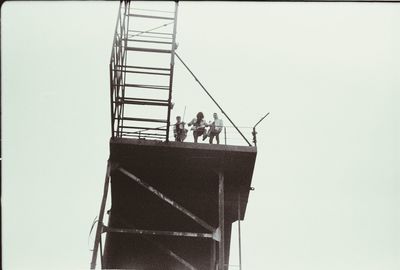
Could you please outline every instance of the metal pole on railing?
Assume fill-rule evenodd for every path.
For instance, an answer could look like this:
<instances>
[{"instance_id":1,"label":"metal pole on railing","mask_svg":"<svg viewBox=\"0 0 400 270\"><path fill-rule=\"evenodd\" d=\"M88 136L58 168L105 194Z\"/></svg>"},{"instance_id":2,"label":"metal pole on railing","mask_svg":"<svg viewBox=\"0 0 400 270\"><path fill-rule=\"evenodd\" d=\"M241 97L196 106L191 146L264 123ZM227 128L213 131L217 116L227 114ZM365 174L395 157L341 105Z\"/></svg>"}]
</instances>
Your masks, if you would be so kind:
<instances>
[{"instance_id":1,"label":"metal pole on railing","mask_svg":"<svg viewBox=\"0 0 400 270\"><path fill-rule=\"evenodd\" d=\"M224 127L224 133L225 145L227 145L227 141L226 132L226 127Z\"/></svg>"},{"instance_id":2,"label":"metal pole on railing","mask_svg":"<svg viewBox=\"0 0 400 270\"><path fill-rule=\"evenodd\" d=\"M254 146L257 146L257 142L256 135L257 134L256 129L255 129L258 124L268 116L270 112L269 112L259 120L253 127L252 136L253 134L253 140Z\"/></svg>"}]
</instances>

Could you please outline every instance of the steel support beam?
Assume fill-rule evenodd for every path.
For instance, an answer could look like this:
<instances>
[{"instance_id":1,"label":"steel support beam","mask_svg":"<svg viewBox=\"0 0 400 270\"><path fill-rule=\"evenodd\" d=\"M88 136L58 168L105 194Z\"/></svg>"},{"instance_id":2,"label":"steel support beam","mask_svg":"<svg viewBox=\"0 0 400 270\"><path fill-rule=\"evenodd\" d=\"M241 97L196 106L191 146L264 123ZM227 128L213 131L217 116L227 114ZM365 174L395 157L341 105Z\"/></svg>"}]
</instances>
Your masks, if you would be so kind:
<instances>
[{"instance_id":1,"label":"steel support beam","mask_svg":"<svg viewBox=\"0 0 400 270\"><path fill-rule=\"evenodd\" d=\"M145 235L154 235L173 236L184 237L205 238L213 238L214 236L213 234L209 233L204 233L186 232L166 231L149 230L135 229L116 228L106 227L108 226L103 226L103 232L125 233L127 233Z\"/></svg>"},{"instance_id":2,"label":"steel support beam","mask_svg":"<svg viewBox=\"0 0 400 270\"><path fill-rule=\"evenodd\" d=\"M221 169L218 173L219 179L219 190L218 194L219 200L219 220L220 238L219 247L218 266L218 270L223 270L226 268L224 267L225 261L225 249L224 251L225 245L225 239L224 235L225 230L224 205L224 174L222 170Z\"/></svg>"},{"instance_id":3,"label":"steel support beam","mask_svg":"<svg viewBox=\"0 0 400 270\"><path fill-rule=\"evenodd\" d=\"M215 270L216 266L216 243L217 243L216 241L212 241L211 244L211 253L210 268L211 270Z\"/></svg>"},{"instance_id":4,"label":"steel support beam","mask_svg":"<svg viewBox=\"0 0 400 270\"><path fill-rule=\"evenodd\" d=\"M193 270L197 270L197 268L196 268L188 262L172 251L161 244L153 240L147 239L149 241L154 244L157 248L161 250L165 253L169 255L182 264L188 268L188 269Z\"/></svg>"},{"instance_id":5,"label":"steel support beam","mask_svg":"<svg viewBox=\"0 0 400 270\"><path fill-rule=\"evenodd\" d=\"M123 168L120 167L119 170L121 172L152 193L167 203L192 219L197 223L214 234L218 231L206 222L192 213L188 210L182 206L166 196L162 193L156 189L140 179L128 171Z\"/></svg>"},{"instance_id":6,"label":"steel support beam","mask_svg":"<svg viewBox=\"0 0 400 270\"><path fill-rule=\"evenodd\" d=\"M104 213L106 202L108 192L110 176L111 168L111 163L109 159L107 166L106 174L105 179L103 195L100 209L98 222L96 232L96 236L93 249L91 265L90 266L91 269L95 269L98 250L101 239L101 237L103 222Z\"/></svg>"}]
</instances>

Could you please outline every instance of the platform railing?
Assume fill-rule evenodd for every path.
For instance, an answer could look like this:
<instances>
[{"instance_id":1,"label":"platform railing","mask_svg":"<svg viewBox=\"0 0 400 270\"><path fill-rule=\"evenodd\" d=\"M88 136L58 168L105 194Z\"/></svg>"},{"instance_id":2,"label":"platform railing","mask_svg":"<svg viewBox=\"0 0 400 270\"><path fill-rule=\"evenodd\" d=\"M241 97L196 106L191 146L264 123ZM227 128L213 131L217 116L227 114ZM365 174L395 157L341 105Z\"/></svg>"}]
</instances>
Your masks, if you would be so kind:
<instances>
[{"instance_id":1,"label":"platform railing","mask_svg":"<svg viewBox=\"0 0 400 270\"><path fill-rule=\"evenodd\" d=\"M245 140L244 142L242 135L244 135L248 140L253 142L253 146L255 146L256 138L253 133L253 127L247 126L239 126L243 134L239 134L234 126L224 126L222 130L219 134L219 145L230 145L245 146L249 146ZM182 143L194 143L193 131L190 127L184 126L187 130L187 135L185 139ZM198 139L198 143L202 143L209 144L210 142L210 137L206 137L204 141L201 135ZM140 138L139 137L140 132L137 133L135 137L138 139L146 139L146 134L144 129L141 134ZM170 135L169 137L170 141L175 141L173 130L173 124L170 127ZM216 138L214 136L213 144L217 144ZM208 129L206 127L206 132Z\"/></svg>"}]
</instances>

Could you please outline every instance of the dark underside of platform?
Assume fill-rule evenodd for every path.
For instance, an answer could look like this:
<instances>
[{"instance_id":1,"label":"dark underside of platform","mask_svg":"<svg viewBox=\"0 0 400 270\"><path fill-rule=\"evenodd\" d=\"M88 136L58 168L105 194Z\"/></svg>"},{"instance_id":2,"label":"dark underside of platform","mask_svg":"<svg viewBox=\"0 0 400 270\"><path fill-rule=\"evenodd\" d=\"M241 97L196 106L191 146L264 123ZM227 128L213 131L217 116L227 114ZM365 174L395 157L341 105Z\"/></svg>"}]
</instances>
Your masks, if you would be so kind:
<instances>
[{"instance_id":1,"label":"dark underside of platform","mask_svg":"<svg viewBox=\"0 0 400 270\"><path fill-rule=\"evenodd\" d=\"M238 219L238 198L240 193L240 219L244 218L257 151L255 147L233 146L153 141L113 138L110 142L110 161L144 181L215 228L218 228L218 172L223 170L225 182L225 262L229 262L229 253L231 224ZM214 241L209 238L194 238L171 236L147 236L135 234L108 232L104 249L104 268L156 269L189 269L175 258L166 254L166 249L171 251L189 263L197 269L210 269L212 258L212 246ZM116 169L111 172L111 190L112 204L108 226L114 228L129 228L149 230L209 233L206 229L141 186L120 171Z\"/></svg>"}]
</instances>

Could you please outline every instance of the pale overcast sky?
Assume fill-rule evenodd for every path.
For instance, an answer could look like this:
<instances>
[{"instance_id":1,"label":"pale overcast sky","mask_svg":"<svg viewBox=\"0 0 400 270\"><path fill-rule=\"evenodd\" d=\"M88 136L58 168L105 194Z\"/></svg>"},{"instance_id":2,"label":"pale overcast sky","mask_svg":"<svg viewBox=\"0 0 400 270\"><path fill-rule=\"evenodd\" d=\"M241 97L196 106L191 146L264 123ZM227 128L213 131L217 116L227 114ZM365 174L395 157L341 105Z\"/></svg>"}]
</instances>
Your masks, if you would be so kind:
<instances>
[{"instance_id":1,"label":"pale overcast sky","mask_svg":"<svg viewBox=\"0 0 400 270\"><path fill-rule=\"evenodd\" d=\"M400 270L399 122L400 110L400 4L348 3L304 3L180 2L178 18L178 52L237 124L241 126L253 126L267 111L272 113L259 127L258 154L253 180L255 191L251 193L245 220L242 224L243 270L382 270ZM1 8L2 111L3 123L2 228L3 269L88 269L90 261L88 238L90 226L99 210L109 149L110 126L108 66L118 6L117 2L6 2ZM177 62L173 95L176 106L172 115L181 114L187 106L186 117L191 118L201 109L209 120L215 108L183 67ZM234 230L232 236L231 265L238 265L237 238Z\"/></svg>"}]
</instances>

